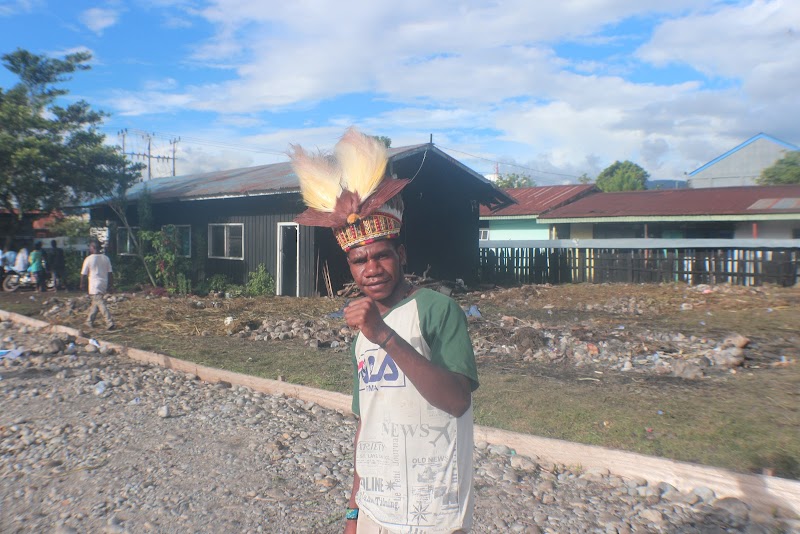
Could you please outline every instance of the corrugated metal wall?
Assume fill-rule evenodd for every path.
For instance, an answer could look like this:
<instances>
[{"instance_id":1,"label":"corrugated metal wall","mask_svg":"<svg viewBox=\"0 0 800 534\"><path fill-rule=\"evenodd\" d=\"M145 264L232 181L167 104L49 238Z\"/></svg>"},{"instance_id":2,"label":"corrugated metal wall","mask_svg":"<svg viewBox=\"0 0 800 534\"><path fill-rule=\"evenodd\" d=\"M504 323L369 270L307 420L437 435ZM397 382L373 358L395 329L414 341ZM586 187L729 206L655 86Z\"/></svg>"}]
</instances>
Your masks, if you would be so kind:
<instances>
[{"instance_id":1,"label":"corrugated metal wall","mask_svg":"<svg viewBox=\"0 0 800 534\"><path fill-rule=\"evenodd\" d=\"M208 223L243 223L244 260L208 259L208 273L225 273L238 283L246 283L247 273L257 270L258 266L263 263L270 274L277 280L277 275L279 223L291 223L299 211L296 209L298 197L288 200L282 196L188 202L178 204L179 210L160 210L161 214L168 213L173 224L180 224L175 220L180 218L180 211L186 210L193 225L193 234L197 225L197 231L207 232ZM299 296L309 296L314 295L315 273L314 234L312 229L300 226L299 231Z\"/></svg>"},{"instance_id":2,"label":"corrugated metal wall","mask_svg":"<svg viewBox=\"0 0 800 534\"><path fill-rule=\"evenodd\" d=\"M208 223L243 223L243 236L244 260L201 257L197 258L204 264L203 273L206 278L218 273L225 274L235 283L245 284L248 273L254 271L263 263L270 274L277 279L277 238L279 230L278 223L290 223L302 208L298 195L277 195L257 197L153 204L155 228L167 224L192 225L192 255L205 254L195 245L204 243L207 250L208 236ZM311 296L315 294L315 274L316 262L314 229L300 226L299 231L299 296ZM92 219L98 222L116 219L109 210L101 208L93 210ZM131 225L137 225L135 205L128 214Z\"/></svg>"}]
</instances>

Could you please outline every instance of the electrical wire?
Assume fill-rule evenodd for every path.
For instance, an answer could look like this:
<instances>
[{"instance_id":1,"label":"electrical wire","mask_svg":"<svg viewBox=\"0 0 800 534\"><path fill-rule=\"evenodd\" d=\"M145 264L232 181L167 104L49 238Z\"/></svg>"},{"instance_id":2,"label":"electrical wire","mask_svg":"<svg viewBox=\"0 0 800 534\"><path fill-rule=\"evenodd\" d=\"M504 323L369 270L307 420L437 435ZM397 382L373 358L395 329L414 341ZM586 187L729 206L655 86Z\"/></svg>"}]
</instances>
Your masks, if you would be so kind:
<instances>
[{"instance_id":1,"label":"electrical wire","mask_svg":"<svg viewBox=\"0 0 800 534\"><path fill-rule=\"evenodd\" d=\"M485 157L479 156L455 149L441 146L442 145L436 145L441 149L450 151L465 155L473 158L501 165L509 166L543 174L549 174L557 176L573 178L580 178L580 175L567 174L541 170L539 169L535 169L521 165L493 160Z\"/></svg>"}]
</instances>

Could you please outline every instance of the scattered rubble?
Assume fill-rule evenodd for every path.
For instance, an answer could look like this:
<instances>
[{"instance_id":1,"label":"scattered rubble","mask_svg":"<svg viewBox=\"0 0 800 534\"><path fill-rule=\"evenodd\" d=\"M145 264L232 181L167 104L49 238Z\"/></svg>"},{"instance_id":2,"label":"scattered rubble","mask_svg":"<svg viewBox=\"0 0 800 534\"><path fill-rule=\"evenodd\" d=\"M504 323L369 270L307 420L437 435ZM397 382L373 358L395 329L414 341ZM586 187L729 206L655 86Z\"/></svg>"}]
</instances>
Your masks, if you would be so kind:
<instances>
[{"instance_id":1,"label":"scattered rubble","mask_svg":"<svg viewBox=\"0 0 800 534\"><path fill-rule=\"evenodd\" d=\"M461 303L467 317L477 360L486 364L496 361L521 366L532 362L629 373L651 374L697 380L711 374L734 372L741 366L781 367L794 364L796 353L752 354L760 348L737 331L692 333L666 330L660 325L649 326L648 318L669 314L697 314L701 319L698 326L705 327L719 309L735 309L749 296L763 296L766 289L729 286L661 286L660 292L626 292L626 286L591 286L604 297L592 302L570 296L551 298L560 290L549 284L490 289L480 292L468 292L461 281L447 282L407 274L409 282L450 294ZM349 285L340 292L347 299L287 299L266 315L240 303L255 302L251 299L228 299L211 296L204 298L117 294L106 297L114 315L121 304L134 311L128 300L164 302L162 326L179 331L183 335L228 335L259 342L298 341L309 347L346 351L357 333L344 324L343 309L349 299L359 295L356 287ZM69 322L85 312L90 303L87 296L69 298L55 297L43 301L42 315L52 321ZM770 309L787 308L793 301L776 301ZM319 312L337 307L337 311Z\"/></svg>"}]
</instances>

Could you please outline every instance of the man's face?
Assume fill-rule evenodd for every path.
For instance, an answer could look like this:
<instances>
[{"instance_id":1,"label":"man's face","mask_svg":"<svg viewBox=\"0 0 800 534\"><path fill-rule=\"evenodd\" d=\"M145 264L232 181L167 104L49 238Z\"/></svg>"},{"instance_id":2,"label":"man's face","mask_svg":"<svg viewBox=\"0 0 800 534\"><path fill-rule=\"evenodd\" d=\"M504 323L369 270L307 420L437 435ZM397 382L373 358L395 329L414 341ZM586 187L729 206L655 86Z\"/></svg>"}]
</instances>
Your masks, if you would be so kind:
<instances>
[{"instance_id":1,"label":"man's face","mask_svg":"<svg viewBox=\"0 0 800 534\"><path fill-rule=\"evenodd\" d=\"M399 283L403 281L402 266L405 262L405 249L403 245L395 246L390 240L381 240L352 249L346 254L351 273L355 282L365 295L376 301L382 301L390 297Z\"/></svg>"}]
</instances>

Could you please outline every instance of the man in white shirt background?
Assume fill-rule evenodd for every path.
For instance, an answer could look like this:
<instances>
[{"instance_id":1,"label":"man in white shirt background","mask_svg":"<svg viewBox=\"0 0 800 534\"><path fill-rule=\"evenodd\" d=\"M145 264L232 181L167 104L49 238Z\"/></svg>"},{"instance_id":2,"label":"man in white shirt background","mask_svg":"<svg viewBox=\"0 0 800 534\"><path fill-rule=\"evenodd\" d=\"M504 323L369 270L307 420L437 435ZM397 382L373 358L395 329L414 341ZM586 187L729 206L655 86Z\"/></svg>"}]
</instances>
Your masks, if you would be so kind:
<instances>
[{"instance_id":1,"label":"man in white shirt background","mask_svg":"<svg viewBox=\"0 0 800 534\"><path fill-rule=\"evenodd\" d=\"M111 263L108 257L100 252L100 243L96 240L92 240L89 244L90 255L86 257L83 263L81 273L81 290L87 290L91 300L86 326L92 328L98 311L103 315L108 330L113 330L115 325L104 299L104 294L110 294L113 290L113 275Z\"/></svg>"}]
</instances>

